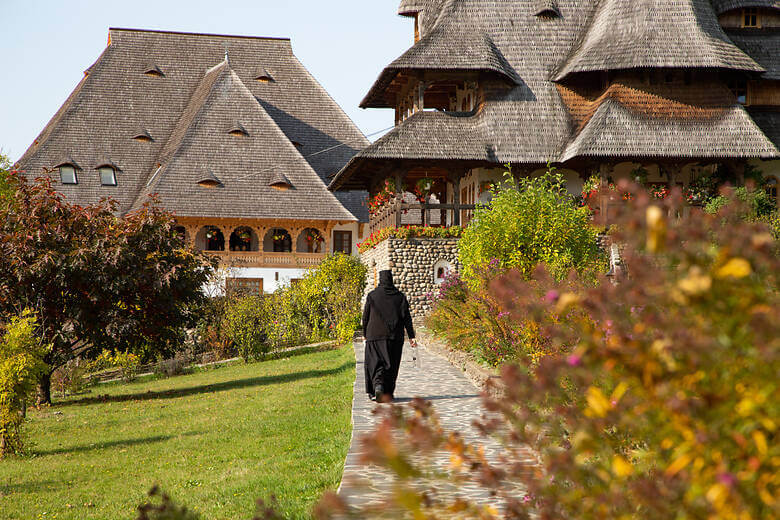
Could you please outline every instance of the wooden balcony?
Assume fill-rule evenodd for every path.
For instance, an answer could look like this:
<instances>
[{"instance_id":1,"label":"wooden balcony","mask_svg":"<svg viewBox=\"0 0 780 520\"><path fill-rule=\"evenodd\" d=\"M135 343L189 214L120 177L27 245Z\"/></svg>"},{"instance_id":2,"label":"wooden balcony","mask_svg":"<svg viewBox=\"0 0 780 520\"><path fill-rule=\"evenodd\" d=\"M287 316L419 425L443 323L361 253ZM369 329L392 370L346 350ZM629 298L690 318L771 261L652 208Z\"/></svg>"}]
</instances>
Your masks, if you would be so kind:
<instances>
[{"instance_id":1,"label":"wooden balcony","mask_svg":"<svg viewBox=\"0 0 780 520\"><path fill-rule=\"evenodd\" d=\"M409 203L395 200L388 203L370 218L370 233L388 227L402 227L407 225L433 227L446 227L456 225L464 225L471 219L476 208L476 204Z\"/></svg>"},{"instance_id":2,"label":"wooden balcony","mask_svg":"<svg viewBox=\"0 0 780 520\"><path fill-rule=\"evenodd\" d=\"M207 254L218 258L223 266L228 267L280 268L288 268L305 269L318 266L324 260L327 255L323 253L271 252L257 251L203 251Z\"/></svg>"}]
</instances>

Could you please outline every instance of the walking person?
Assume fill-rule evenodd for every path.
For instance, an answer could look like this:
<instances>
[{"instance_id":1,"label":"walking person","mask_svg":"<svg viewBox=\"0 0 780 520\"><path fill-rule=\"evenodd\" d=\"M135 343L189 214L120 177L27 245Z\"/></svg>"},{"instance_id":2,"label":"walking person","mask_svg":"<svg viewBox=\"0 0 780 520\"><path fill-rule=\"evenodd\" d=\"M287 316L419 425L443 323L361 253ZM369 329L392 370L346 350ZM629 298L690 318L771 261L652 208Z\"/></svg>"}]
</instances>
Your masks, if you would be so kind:
<instances>
[{"instance_id":1,"label":"walking person","mask_svg":"<svg viewBox=\"0 0 780 520\"><path fill-rule=\"evenodd\" d=\"M365 341L365 378L366 388L370 398L380 402L392 402L400 366L404 341L404 328L408 336L412 347L416 349L417 345L407 297L394 286L391 270L386 270L379 273L379 286L369 293L366 299L363 315L362 324Z\"/></svg>"}]
</instances>

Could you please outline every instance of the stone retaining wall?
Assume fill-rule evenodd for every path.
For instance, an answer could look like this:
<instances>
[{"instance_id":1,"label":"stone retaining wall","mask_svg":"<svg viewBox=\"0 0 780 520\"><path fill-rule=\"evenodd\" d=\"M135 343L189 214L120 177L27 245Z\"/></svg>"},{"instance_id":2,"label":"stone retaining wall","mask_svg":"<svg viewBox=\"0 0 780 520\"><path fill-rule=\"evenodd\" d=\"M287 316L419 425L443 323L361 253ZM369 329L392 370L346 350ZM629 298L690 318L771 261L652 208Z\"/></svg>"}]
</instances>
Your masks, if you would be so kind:
<instances>
[{"instance_id":1,"label":"stone retaining wall","mask_svg":"<svg viewBox=\"0 0 780 520\"><path fill-rule=\"evenodd\" d=\"M369 268L366 294L375 288L378 282L378 271L391 269L396 285L409 299L412 315L416 318L422 318L430 309L430 295L436 288L436 264L447 263L453 270L460 271L460 264L458 260L457 238L428 238L406 239L391 238L379 244L374 248L361 254L361 261Z\"/></svg>"}]
</instances>

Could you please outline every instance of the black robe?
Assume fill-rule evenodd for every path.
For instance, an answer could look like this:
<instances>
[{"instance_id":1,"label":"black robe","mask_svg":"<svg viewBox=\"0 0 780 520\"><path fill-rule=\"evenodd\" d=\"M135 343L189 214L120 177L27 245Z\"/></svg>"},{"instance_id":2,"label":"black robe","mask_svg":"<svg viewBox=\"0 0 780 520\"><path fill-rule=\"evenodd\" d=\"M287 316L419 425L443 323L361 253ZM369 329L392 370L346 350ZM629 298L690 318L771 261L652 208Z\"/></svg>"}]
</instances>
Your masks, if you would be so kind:
<instances>
[{"instance_id":1,"label":"black robe","mask_svg":"<svg viewBox=\"0 0 780 520\"><path fill-rule=\"evenodd\" d=\"M377 385L382 385L384 393L392 397L394 393L402 356L405 330L411 340L415 335L408 300L393 284L391 271L380 271L379 286L368 294L364 308L362 324L365 341L365 361L364 365L366 389L369 395L374 395Z\"/></svg>"}]
</instances>

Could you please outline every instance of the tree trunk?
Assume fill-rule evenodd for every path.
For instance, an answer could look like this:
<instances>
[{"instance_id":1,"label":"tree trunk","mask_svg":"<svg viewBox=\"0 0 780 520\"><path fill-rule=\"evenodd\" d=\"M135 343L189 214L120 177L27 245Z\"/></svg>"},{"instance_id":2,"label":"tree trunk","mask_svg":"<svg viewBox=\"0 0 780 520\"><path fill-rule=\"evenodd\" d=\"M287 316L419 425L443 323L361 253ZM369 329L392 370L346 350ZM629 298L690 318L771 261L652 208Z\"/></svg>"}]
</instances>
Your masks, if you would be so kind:
<instances>
[{"instance_id":1,"label":"tree trunk","mask_svg":"<svg viewBox=\"0 0 780 520\"><path fill-rule=\"evenodd\" d=\"M46 405L51 405L51 372L44 372L40 377L38 382L37 397L36 406Z\"/></svg>"}]
</instances>

